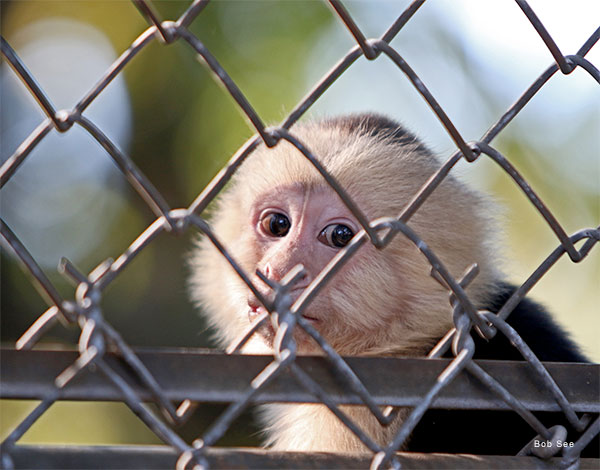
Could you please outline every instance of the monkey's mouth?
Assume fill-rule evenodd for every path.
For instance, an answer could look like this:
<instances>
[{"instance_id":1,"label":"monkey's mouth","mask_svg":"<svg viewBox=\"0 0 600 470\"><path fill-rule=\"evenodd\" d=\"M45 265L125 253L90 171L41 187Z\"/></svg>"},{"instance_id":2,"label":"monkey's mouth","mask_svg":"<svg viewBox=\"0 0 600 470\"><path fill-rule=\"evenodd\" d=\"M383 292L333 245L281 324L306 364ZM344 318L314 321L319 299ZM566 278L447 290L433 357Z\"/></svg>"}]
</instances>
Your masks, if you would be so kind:
<instances>
[{"instance_id":1,"label":"monkey's mouth","mask_svg":"<svg viewBox=\"0 0 600 470\"><path fill-rule=\"evenodd\" d=\"M259 318L268 313L264 306L253 303L249 303L248 316L251 323L255 322ZM302 318L309 321L312 325L320 322L320 319L315 317L304 314L301 314Z\"/></svg>"},{"instance_id":2,"label":"monkey's mouth","mask_svg":"<svg viewBox=\"0 0 600 470\"><path fill-rule=\"evenodd\" d=\"M251 323L255 321L264 314L268 313L266 309L261 305L249 304L248 315L248 317Z\"/></svg>"},{"instance_id":3,"label":"monkey's mouth","mask_svg":"<svg viewBox=\"0 0 600 470\"><path fill-rule=\"evenodd\" d=\"M320 319L316 318L317 317L312 317L305 314L302 314L301 317L307 320L311 323L314 324L320 322Z\"/></svg>"}]
</instances>

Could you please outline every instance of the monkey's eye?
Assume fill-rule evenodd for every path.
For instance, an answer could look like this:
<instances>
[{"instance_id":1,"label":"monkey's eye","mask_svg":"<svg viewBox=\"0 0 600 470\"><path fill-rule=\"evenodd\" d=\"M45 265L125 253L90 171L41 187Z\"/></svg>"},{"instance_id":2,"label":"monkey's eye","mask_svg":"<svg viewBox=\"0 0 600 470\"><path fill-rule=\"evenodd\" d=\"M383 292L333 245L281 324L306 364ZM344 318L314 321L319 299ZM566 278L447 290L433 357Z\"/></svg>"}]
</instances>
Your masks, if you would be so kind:
<instances>
[{"instance_id":1,"label":"monkey's eye","mask_svg":"<svg viewBox=\"0 0 600 470\"><path fill-rule=\"evenodd\" d=\"M291 226L291 222L287 216L281 213L269 213L262 219L260 223L264 231L269 234L276 237L283 237L287 235Z\"/></svg>"},{"instance_id":2,"label":"monkey's eye","mask_svg":"<svg viewBox=\"0 0 600 470\"><path fill-rule=\"evenodd\" d=\"M348 226L341 224L331 224L323 229L317 238L321 242L335 248L341 248L347 245L354 235L354 232Z\"/></svg>"}]
</instances>

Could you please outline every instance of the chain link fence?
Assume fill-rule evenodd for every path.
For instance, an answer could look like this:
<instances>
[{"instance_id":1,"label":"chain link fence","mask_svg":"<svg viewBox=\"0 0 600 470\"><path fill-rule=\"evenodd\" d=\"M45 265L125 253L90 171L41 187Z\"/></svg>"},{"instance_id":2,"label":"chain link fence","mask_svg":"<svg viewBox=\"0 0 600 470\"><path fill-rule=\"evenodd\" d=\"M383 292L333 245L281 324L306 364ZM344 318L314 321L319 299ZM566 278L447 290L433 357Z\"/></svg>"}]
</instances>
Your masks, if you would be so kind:
<instances>
[{"instance_id":1,"label":"chain link fence","mask_svg":"<svg viewBox=\"0 0 600 470\"><path fill-rule=\"evenodd\" d=\"M8 436L2 444L2 468L86 468L320 468L521 467L526 466L571 468L596 467L598 462L579 458L582 451L600 433L599 372L596 364L542 364L505 320L534 285L565 255L575 264L586 258L600 238L600 228L585 228L569 235L511 162L490 144L557 72L568 75L579 67L600 83L600 72L585 56L600 37L599 27L574 55L564 55L526 1L516 2L551 52L554 61L478 141L467 143L425 84L390 43L426 1L414 0L381 37L368 40L341 2L334 0L328 2L357 44L332 68L277 127L268 127L212 52L188 28L210 3L205 0L194 0L177 21L162 21L149 1L133 0L150 27L138 37L72 110L58 110L8 42L2 37L1 52L47 116L0 168L0 188L6 184L36 147L53 130L64 134L78 125L97 141L157 217L117 259L103 261L87 275L65 258L59 268L76 286L72 299L62 296L11 228L2 220L0 227L3 240L20 261L49 306L17 342L16 349L3 349L1 397L42 400L39 404ZM454 310L455 328L424 359L368 358L341 358L306 320L297 314L310 299L308 294L300 305L290 306L288 291L295 272L273 286L274 300L260 299L269 312L278 312L280 328L301 328L321 346L325 358L296 357L292 339L288 334L271 357L165 351L135 351L105 319L101 307L104 290L118 279L134 258L162 233L177 234L193 229L209 237L252 289L248 276L234 263L202 215L239 167L260 144L275 147L282 139L292 144L317 167L363 227L361 232L311 288L313 295L362 244L371 243L382 250L397 233L415 243L432 266L432 275L448 289ZM174 209L141 170L86 115L86 110L139 52L155 41L164 44L179 42L191 47L235 101L257 131L187 208ZM371 61L384 58L393 62L406 76L450 135L457 148L398 216L392 213L382 226L371 224L344 191L319 165L319 159L294 136L293 126L327 89L362 56ZM495 315L477 310L464 290L478 273L475 265L459 280L452 277L437 256L406 223L462 158L474 164L489 157L527 197L557 238L557 246ZM482 456L477 461L464 456L415 456L398 452L434 401L437 408L511 409L528 423L540 439L555 443L564 438L562 426L546 427L533 412L558 410L580 435L571 447L534 448L532 439L517 456ZM323 403L371 450L363 455L275 453L264 450L215 448L215 444L248 406L272 401ZM122 400L167 446L159 447L24 446L16 443L57 400ZM409 407L409 415L388 445L379 446L341 410L340 404L355 404L367 407L383 426L396 416L381 407ZM475 348L470 332L474 325L487 337L506 335L524 357L524 363L472 360ZM228 403L226 410L191 444L181 438L174 426L188 419L193 402ZM81 327L77 352L31 350L57 321ZM259 321L229 353L235 353L258 329ZM438 359L448 350L453 340L458 346L454 359ZM530 381L532 374L544 384L542 390Z\"/></svg>"}]
</instances>

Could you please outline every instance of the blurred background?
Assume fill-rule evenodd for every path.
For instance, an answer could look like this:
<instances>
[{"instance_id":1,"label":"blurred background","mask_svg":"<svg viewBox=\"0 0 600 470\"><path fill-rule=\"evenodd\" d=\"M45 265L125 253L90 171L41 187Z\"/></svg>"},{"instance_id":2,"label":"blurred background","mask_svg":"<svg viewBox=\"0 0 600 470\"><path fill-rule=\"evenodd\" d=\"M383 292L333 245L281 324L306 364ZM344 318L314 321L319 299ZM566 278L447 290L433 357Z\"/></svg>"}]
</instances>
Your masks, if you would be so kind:
<instances>
[{"instance_id":1,"label":"blurred background","mask_svg":"<svg viewBox=\"0 0 600 470\"><path fill-rule=\"evenodd\" d=\"M89 107L85 114L141 168L173 208L187 206L253 132L235 103L186 44L179 42L166 46L155 41L145 48ZM63 255L87 273L107 258L117 258L155 217L131 188L106 153L90 136L76 127L64 134L51 133L32 153L0 193L1 215L66 298L73 298L73 288L55 269ZM553 61L551 55L516 3L504 0L443 0L425 3L392 43L437 99L466 140L478 139ZM189 28L224 67L265 122L277 124L352 46L354 40L326 3L314 1L212 1ZM600 218L600 89L589 75L580 69L567 76L557 74L492 143L516 166L569 233L598 225ZM1 1L1 31L58 109L71 109L148 25L129 1ZM192 246L193 232L180 237L160 236L106 289L103 303L104 315L132 346L173 347L210 347L210 334L186 295L186 255ZM382 55L375 63L360 58L311 109L305 118L356 111L380 111L404 123L444 159L456 150L440 123L400 70ZM506 257L503 267L509 280L520 285L558 245L556 237L511 180L492 163L479 159L475 165L461 164L458 170L464 179L499 200L504 206ZM593 360L600 361L600 253L598 249L577 265L564 258L534 287L531 296L548 307ZM121 404L60 403L52 407L23 438L21 442L156 443L158 439ZM1 339L4 346L12 344L47 307L11 254L3 248L1 263ZM5 61L0 65L0 156L5 161L44 119L43 112ZM594 0L533 0L529 2L565 55L575 53L599 25L600 3ZM368 1L343 2L367 37L379 37L410 2ZM0 431L4 436L35 404L5 400L0 405ZM187 439L195 439L220 408L202 406L180 432ZM255 431L245 417L223 442L256 443ZM190 5L188 1L153 1L162 19L175 19ZM75 345L79 330L56 326L42 342ZM600 68L599 46L586 57Z\"/></svg>"}]
</instances>

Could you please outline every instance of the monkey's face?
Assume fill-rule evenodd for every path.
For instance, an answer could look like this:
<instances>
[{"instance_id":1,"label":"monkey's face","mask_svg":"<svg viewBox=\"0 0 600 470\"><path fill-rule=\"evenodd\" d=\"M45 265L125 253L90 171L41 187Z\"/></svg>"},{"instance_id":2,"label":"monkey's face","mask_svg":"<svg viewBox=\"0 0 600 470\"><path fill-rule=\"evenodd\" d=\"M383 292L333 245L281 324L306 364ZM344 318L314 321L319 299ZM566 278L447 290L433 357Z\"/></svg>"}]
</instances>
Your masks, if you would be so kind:
<instances>
[{"instance_id":1,"label":"monkey's face","mask_svg":"<svg viewBox=\"0 0 600 470\"><path fill-rule=\"evenodd\" d=\"M301 263L306 274L291 287L292 302L296 300L338 252L345 247L360 229L360 225L335 193L326 186L308 187L299 184L274 187L256 199L250 208L243 238L239 245L253 248L237 254L244 269L250 273L260 272L269 279L278 282L292 269ZM391 318L402 304L397 287L401 273L379 252L369 245L363 245L300 313L317 329L334 348L350 354L362 352L369 347L369 337L381 337L381 330L399 321ZM246 303L240 308L251 324L266 311L248 288ZM295 336L299 351L304 353L315 352L316 343L298 327ZM255 274L251 279L264 298L273 299L272 290ZM269 321L258 331L267 345L272 346L274 331Z\"/></svg>"},{"instance_id":2,"label":"monkey's face","mask_svg":"<svg viewBox=\"0 0 600 470\"><path fill-rule=\"evenodd\" d=\"M264 297L272 300L272 290L255 274L257 270L270 279L278 282L299 263L307 274L290 287L293 303L361 228L351 213L310 162L292 144L281 142L271 149L261 148L242 164L225 193L221 195L211 222L215 234ZM299 313L340 353L351 355L378 353L422 355L453 325L448 291L430 277L431 265L415 245L400 233L381 251L366 242L357 250ZM413 139L403 143L390 138L374 137L360 126L352 131L341 120L334 124L294 126L297 134L319 158L326 171L335 178L370 221L385 216L397 217L439 167L434 157ZM495 277L494 258L489 254L486 242L492 232L484 198L448 176L409 219L409 226L440 258L457 280L473 262L479 263L480 274L469 287L471 299L485 299L486 287ZM194 260L193 293L225 346L234 343L265 310L246 284L206 236ZM319 353L315 342L297 326L295 337L301 353ZM256 350L249 346L244 351L257 353L262 346L273 344L273 327L261 328Z\"/></svg>"},{"instance_id":3,"label":"monkey's face","mask_svg":"<svg viewBox=\"0 0 600 470\"><path fill-rule=\"evenodd\" d=\"M300 264L304 267L305 275L292 286L291 297L294 302L338 252L348 244L354 235L360 230L360 226L351 213L331 189L324 187L305 187L299 184L278 187L256 199L250 210L248 227L251 239L249 245L254 247L253 252L249 253L246 269L251 272L259 271L269 279L279 282L291 269ZM352 279L352 266L368 261L359 249L358 258L354 258L331 281L301 313L326 339L335 344L337 336L348 334L348 329L360 323L354 313L361 310L361 305L347 305L353 298L342 286L354 288ZM266 310L249 290L246 309L249 321L253 322ZM308 352L312 346L306 334L298 333L295 338L301 351ZM271 289L255 275L253 281L261 293L267 298L272 298ZM269 344L273 340L273 329L269 324L259 332ZM354 315L347 319L350 309Z\"/></svg>"}]
</instances>

